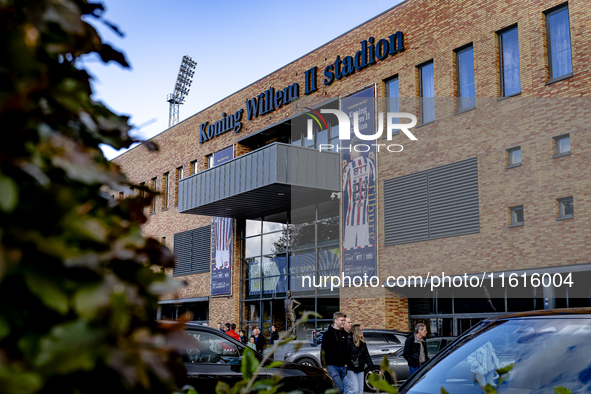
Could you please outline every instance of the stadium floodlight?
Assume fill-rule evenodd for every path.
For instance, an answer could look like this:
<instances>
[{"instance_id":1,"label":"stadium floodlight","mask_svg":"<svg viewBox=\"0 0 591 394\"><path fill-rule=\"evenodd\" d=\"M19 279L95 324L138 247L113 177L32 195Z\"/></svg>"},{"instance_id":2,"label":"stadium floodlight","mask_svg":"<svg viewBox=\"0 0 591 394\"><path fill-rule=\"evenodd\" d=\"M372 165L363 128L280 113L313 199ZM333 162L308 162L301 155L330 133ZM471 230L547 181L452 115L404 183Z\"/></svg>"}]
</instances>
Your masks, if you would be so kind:
<instances>
[{"instance_id":1,"label":"stadium floodlight","mask_svg":"<svg viewBox=\"0 0 591 394\"><path fill-rule=\"evenodd\" d=\"M167 102L169 102L169 122L168 126L171 127L179 122L179 106L184 103L185 99L188 94L191 85L195 67L197 63L188 56L183 56L173 93L167 95Z\"/></svg>"}]
</instances>

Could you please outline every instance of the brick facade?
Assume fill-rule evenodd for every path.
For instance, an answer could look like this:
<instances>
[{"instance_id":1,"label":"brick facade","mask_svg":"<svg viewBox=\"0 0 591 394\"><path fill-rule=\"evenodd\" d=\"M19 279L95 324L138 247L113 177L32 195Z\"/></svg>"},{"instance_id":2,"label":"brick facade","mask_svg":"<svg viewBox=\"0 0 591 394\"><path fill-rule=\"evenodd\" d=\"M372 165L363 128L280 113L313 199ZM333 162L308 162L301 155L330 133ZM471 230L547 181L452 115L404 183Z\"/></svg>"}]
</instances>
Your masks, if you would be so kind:
<instances>
[{"instance_id":1,"label":"brick facade","mask_svg":"<svg viewBox=\"0 0 591 394\"><path fill-rule=\"evenodd\" d=\"M159 239L166 237L167 245L174 250L174 234L210 224L211 217L179 214L175 205L176 169L183 166L185 176L190 175L190 163L197 160L198 170L205 169L205 156L233 145L235 158L252 150L238 143L238 139L302 111L302 107L347 94L375 84L378 98L385 95L384 79L398 75L401 112L418 113L418 65L430 60L434 62L436 121L412 130L419 141L411 142L401 133L391 141L404 146L402 154L381 152L377 154L378 212L384 212L384 181L390 179L474 157L478 158L480 233L386 247L381 239L384 229L383 214L379 223L379 275L383 280L389 275L424 275L443 271L447 274L456 274L591 263L591 130L588 126L591 108L588 98L591 86L590 58L591 36L586 32L591 22L591 3L585 0L573 0L568 3L571 40L573 77L549 84L545 11L563 2L555 0L455 1L409 0L231 95L151 139L160 148L158 152L149 152L141 145L114 159L133 183L149 182L155 177L160 188L164 172L169 174L168 210L162 210L161 196L157 197L156 210L144 228L145 234ZM352 288L341 290L340 308L354 316L368 328L388 327L408 331L408 300L388 290L367 293ZM354 56L362 40L386 38L397 31L404 32L405 50L325 87L322 72L338 56ZM498 30L518 24L521 95L497 101L500 91ZM469 43L473 44L476 100L476 109L457 114L456 49ZM300 84L300 98L268 114L248 120L245 101L272 87L281 89L295 82ZM232 297L210 297L209 318L211 322L239 322L241 270L234 266ZM227 132L203 144L199 143L200 124L215 123L225 113L232 114L244 108L241 133ZM209 296L210 275L205 273L178 278L188 283L174 298ZM574 196L575 215L572 220L557 221L557 198ZM571 155L554 159L554 137L570 132ZM318 67L318 91L305 97L303 73L314 66ZM509 206L524 205L525 226L508 229ZM522 148L522 166L507 169L507 149L518 146ZM240 232L235 224L233 262L240 262Z\"/></svg>"}]
</instances>

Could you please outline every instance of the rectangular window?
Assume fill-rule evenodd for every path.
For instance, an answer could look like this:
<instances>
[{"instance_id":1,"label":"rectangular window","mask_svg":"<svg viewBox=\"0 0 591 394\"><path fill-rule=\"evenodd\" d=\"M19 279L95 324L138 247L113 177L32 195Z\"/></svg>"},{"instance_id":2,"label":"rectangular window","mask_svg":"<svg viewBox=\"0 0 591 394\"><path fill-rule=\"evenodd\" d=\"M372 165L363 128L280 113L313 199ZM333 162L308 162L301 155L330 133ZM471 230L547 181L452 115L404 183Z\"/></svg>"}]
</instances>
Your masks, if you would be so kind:
<instances>
[{"instance_id":1,"label":"rectangular window","mask_svg":"<svg viewBox=\"0 0 591 394\"><path fill-rule=\"evenodd\" d=\"M166 243L166 237L162 237L162 245L164 245L165 247Z\"/></svg>"},{"instance_id":2,"label":"rectangular window","mask_svg":"<svg viewBox=\"0 0 591 394\"><path fill-rule=\"evenodd\" d=\"M418 67L419 75L420 118L421 124L432 122L435 120L434 81L434 65L432 61L424 65Z\"/></svg>"},{"instance_id":3,"label":"rectangular window","mask_svg":"<svg viewBox=\"0 0 591 394\"><path fill-rule=\"evenodd\" d=\"M151 189L153 193L152 198L151 208L150 213L155 213L156 211L156 203L157 183L157 177L151 179Z\"/></svg>"},{"instance_id":4,"label":"rectangular window","mask_svg":"<svg viewBox=\"0 0 591 394\"><path fill-rule=\"evenodd\" d=\"M457 86L458 106L458 112L475 107L475 82L474 69L473 46L471 45L456 51Z\"/></svg>"},{"instance_id":5,"label":"rectangular window","mask_svg":"<svg viewBox=\"0 0 591 394\"><path fill-rule=\"evenodd\" d=\"M520 77L519 48L518 33L517 26L498 32L499 45L501 93L501 97L506 97L517 94L521 92Z\"/></svg>"},{"instance_id":6,"label":"rectangular window","mask_svg":"<svg viewBox=\"0 0 591 394\"><path fill-rule=\"evenodd\" d=\"M124 194L123 192L119 192L119 200L123 200L124 198Z\"/></svg>"},{"instance_id":7,"label":"rectangular window","mask_svg":"<svg viewBox=\"0 0 591 394\"><path fill-rule=\"evenodd\" d=\"M169 174L168 172L163 174L163 183L162 188L163 192L162 201L162 209L165 210L168 208L169 187Z\"/></svg>"},{"instance_id":8,"label":"rectangular window","mask_svg":"<svg viewBox=\"0 0 591 394\"><path fill-rule=\"evenodd\" d=\"M507 150L508 160L508 167L513 167L521 165L521 149L520 147L516 147Z\"/></svg>"},{"instance_id":9,"label":"rectangular window","mask_svg":"<svg viewBox=\"0 0 591 394\"><path fill-rule=\"evenodd\" d=\"M179 186L179 182L183 177L183 167L181 166L182 167L178 167L176 173L176 182L175 193L175 206L178 206L178 202Z\"/></svg>"},{"instance_id":10,"label":"rectangular window","mask_svg":"<svg viewBox=\"0 0 591 394\"><path fill-rule=\"evenodd\" d=\"M518 206L510 208L511 222L511 226L522 226L524 222L524 210L523 206Z\"/></svg>"},{"instance_id":11,"label":"rectangular window","mask_svg":"<svg viewBox=\"0 0 591 394\"><path fill-rule=\"evenodd\" d=\"M554 157L557 157L566 155L570 154L571 149L570 148L570 136L569 134L565 134L560 136L554 137L555 143L555 152L556 152Z\"/></svg>"},{"instance_id":12,"label":"rectangular window","mask_svg":"<svg viewBox=\"0 0 591 394\"><path fill-rule=\"evenodd\" d=\"M546 13L546 26L547 30L548 50L549 81L552 82L558 79L572 75L572 63L568 5Z\"/></svg>"},{"instance_id":13,"label":"rectangular window","mask_svg":"<svg viewBox=\"0 0 591 394\"><path fill-rule=\"evenodd\" d=\"M574 217L574 211L573 196L569 197L558 199L559 207L559 219L569 219Z\"/></svg>"},{"instance_id":14,"label":"rectangular window","mask_svg":"<svg viewBox=\"0 0 591 394\"><path fill-rule=\"evenodd\" d=\"M174 237L174 252L176 259L176 263L173 272L173 276L179 276L200 273L209 272L210 266L211 225L175 234Z\"/></svg>"},{"instance_id":15,"label":"rectangular window","mask_svg":"<svg viewBox=\"0 0 591 394\"><path fill-rule=\"evenodd\" d=\"M141 188L139 193L142 198L145 198L145 182L141 182L140 185Z\"/></svg>"},{"instance_id":16,"label":"rectangular window","mask_svg":"<svg viewBox=\"0 0 591 394\"><path fill-rule=\"evenodd\" d=\"M192 161L190 164L190 168L191 172L190 175L196 174L197 172L197 161Z\"/></svg>"},{"instance_id":17,"label":"rectangular window","mask_svg":"<svg viewBox=\"0 0 591 394\"><path fill-rule=\"evenodd\" d=\"M384 181L385 229L385 246L395 245L427 240L475 233L479 233L478 165L476 157L459 162Z\"/></svg>"},{"instance_id":18,"label":"rectangular window","mask_svg":"<svg viewBox=\"0 0 591 394\"><path fill-rule=\"evenodd\" d=\"M385 81L386 93L386 99L387 101L386 106L387 112L393 112L391 113L399 112L399 84L398 75ZM399 118L394 118L392 123L399 123ZM398 131L394 131L393 134L398 134ZM387 138L387 134L385 134L383 138Z\"/></svg>"},{"instance_id":19,"label":"rectangular window","mask_svg":"<svg viewBox=\"0 0 591 394\"><path fill-rule=\"evenodd\" d=\"M206 168L212 168L214 165L214 161L213 154L211 154L206 156Z\"/></svg>"}]
</instances>

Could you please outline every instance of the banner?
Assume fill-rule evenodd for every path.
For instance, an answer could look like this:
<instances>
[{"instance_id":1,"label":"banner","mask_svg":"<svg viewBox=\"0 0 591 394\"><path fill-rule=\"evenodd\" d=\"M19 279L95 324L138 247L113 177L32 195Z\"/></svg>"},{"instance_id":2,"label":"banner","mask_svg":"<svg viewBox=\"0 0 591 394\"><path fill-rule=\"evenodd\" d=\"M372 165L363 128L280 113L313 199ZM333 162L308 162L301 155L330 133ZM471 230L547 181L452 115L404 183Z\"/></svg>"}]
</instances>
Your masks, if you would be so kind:
<instances>
[{"instance_id":1,"label":"banner","mask_svg":"<svg viewBox=\"0 0 591 394\"><path fill-rule=\"evenodd\" d=\"M225 295L233 293L231 287L232 283L231 279L232 265L232 244L233 222L233 218L213 217L213 241L211 271L211 295Z\"/></svg>"},{"instance_id":2,"label":"banner","mask_svg":"<svg viewBox=\"0 0 591 394\"><path fill-rule=\"evenodd\" d=\"M353 131L354 115L357 114L358 129L362 135L375 135L375 119L374 86L342 99L341 109L348 115L351 125L351 140L341 140L341 145L343 169L342 182L342 240L343 274L350 277L366 275L370 276L377 275L377 192L375 158L375 141L364 141L355 136Z\"/></svg>"},{"instance_id":3,"label":"banner","mask_svg":"<svg viewBox=\"0 0 591 394\"><path fill-rule=\"evenodd\" d=\"M233 159L233 145L214 153L213 156L214 166L217 166Z\"/></svg>"}]
</instances>

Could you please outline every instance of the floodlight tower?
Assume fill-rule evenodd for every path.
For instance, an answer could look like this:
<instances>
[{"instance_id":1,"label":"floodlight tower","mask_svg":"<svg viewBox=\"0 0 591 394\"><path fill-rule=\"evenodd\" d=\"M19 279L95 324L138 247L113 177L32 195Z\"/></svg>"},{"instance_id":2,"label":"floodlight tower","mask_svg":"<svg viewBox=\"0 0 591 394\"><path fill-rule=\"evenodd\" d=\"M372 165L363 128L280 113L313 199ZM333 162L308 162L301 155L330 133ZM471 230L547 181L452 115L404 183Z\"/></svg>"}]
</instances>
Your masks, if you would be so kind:
<instances>
[{"instance_id":1,"label":"floodlight tower","mask_svg":"<svg viewBox=\"0 0 591 394\"><path fill-rule=\"evenodd\" d=\"M168 127L172 127L179 122L179 108L180 104L183 104L185 99L188 94L191 85L195 67L197 63L188 56L183 56L182 61L175 85L173 93L167 95L167 100L169 103L169 120Z\"/></svg>"}]
</instances>

